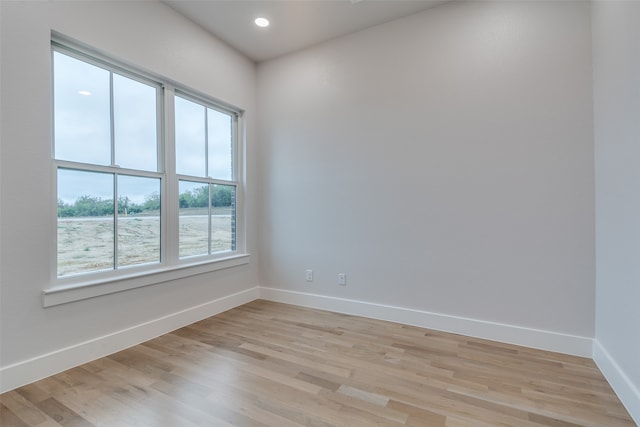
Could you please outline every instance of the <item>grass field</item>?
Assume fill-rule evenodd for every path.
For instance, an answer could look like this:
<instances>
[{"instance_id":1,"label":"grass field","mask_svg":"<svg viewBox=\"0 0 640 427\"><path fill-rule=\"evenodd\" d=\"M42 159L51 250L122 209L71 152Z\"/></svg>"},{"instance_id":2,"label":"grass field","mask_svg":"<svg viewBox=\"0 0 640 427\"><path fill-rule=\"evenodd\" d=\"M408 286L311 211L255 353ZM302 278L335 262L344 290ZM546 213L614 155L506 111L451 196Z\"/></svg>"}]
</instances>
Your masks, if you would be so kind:
<instances>
[{"instance_id":1,"label":"grass field","mask_svg":"<svg viewBox=\"0 0 640 427\"><path fill-rule=\"evenodd\" d=\"M58 218L58 276L63 276L91 271L112 269L114 265L114 222L112 218L98 217L89 217L85 218ZM121 267L160 262L160 216L119 216L118 221L118 266ZM180 214L179 225L179 257L183 257L208 254L208 216L197 210L185 211ZM233 233L230 211L213 212L211 247L212 252L231 250Z\"/></svg>"}]
</instances>

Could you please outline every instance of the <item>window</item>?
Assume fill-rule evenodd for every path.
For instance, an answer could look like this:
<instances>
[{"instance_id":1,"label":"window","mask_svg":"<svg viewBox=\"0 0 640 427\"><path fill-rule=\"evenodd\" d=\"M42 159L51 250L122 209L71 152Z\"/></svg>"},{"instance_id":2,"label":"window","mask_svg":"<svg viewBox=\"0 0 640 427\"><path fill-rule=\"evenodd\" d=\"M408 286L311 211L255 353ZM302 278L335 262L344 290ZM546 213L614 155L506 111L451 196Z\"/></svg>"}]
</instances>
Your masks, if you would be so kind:
<instances>
[{"instance_id":1,"label":"window","mask_svg":"<svg viewBox=\"0 0 640 427\"><path fill-rule=\"evenodd\" d=\"M160 197L162 176L158 169L159 137L158 126L160 119L157 104L162 91L158 84L126 76L95 62L90 62L54 49L54 150L57 167L57 276L61 277L80 273L117 269L144 264L160 263L161 259L160 229L161 208L152 202Z\"/></svg>"},{"instance_id":2,"label":"window","mask_svg":"<svg viewBox=\"0 0 640 427\"><path fill-rule=\"evenodd\" d=\"M239 113L203 96L121 66L116 63L54 41L52 45L53 75L53 157L57 206L56 275L57 281L74 281L78 277L117 278L135 271L148 272L207 262L238 254L237 207L239 203L238 158L237 142Z\"/></svg>"},{"instance_id":3,"label":"window","mask_svg":"<svg viewBox=\"0 0 640 427\"><path fill-rule=\"evenodd\" d=\"M179 181L179 254L181 258L236 250L236 184L231 180L234 172L233 161L233 152L234 116L182 96L175 96L175 129L176 169Z\"/></svg>"}]
</instances>

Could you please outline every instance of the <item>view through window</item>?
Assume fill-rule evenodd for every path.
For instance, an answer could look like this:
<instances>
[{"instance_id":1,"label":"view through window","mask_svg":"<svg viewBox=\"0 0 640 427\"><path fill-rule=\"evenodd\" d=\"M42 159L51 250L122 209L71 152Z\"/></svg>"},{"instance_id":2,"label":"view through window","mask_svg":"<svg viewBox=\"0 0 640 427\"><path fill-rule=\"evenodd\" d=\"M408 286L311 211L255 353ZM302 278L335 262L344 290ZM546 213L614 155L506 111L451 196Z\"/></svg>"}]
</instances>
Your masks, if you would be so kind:
<instances>
[{"instance_id":1,"label":"view through window","mask_svg":"<svg viewBox=\"0 0 640 427\"><path fill-rule=\"evenodd\" d=\"M235 250L235 217L236 197L235 186L226 184L233 175L232 138L234 120L231 115L212 109L193 101L177 96L175 100L176 158L176 168L179 178L179 206L180 210L179 255L183 257Z\"/></svg>"}]
</instances>

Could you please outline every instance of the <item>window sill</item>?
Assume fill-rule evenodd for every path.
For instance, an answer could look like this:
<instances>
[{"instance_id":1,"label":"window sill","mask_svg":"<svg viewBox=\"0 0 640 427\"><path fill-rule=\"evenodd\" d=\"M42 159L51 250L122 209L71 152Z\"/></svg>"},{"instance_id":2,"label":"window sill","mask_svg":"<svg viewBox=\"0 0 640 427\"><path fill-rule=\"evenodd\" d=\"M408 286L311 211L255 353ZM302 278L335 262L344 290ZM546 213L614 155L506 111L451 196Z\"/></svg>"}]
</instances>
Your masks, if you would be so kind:
<instances>
[{"instance_id":1,"label":"window sill","mask_svg":"<svg viewBox=\"0 0 640 427\"><path fill-rule=\"evenodd\" d=\"M89 280L66 285L53 287L43 291L43 307L49 307L95 297L142 287L215 271L247 264L250 262L250 254L240 254L216 260L175 266L167 268L162 268L121 276L98 280Z\"/></svg>"}]
</instances>

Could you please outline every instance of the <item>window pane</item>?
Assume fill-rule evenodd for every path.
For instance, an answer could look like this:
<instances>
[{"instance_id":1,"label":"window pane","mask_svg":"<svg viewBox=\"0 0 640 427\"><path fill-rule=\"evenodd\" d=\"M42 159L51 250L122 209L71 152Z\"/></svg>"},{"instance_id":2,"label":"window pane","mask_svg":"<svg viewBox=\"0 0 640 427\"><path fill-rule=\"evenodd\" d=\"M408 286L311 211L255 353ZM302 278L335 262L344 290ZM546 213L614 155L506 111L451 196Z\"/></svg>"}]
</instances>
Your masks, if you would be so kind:
<instances>
[{"instance_id":1,"label":"window pane","mask_svg":"<svg viewBox=\"0 0 640 427\"><path fill-rule=\"evenodd\" d=\"M119 175L118 180L118 266L129 266L147 263L155 263L160 262L160 179Z\"/></svg>"},{"instance_id":2,"label":"window pane","mask_svg":"<svg viewBox=\"0 0 640 427\"><path fill-rule=\"evenodd\" d=\"M54 51L55 156L57 159L104 165L111 164L110 121L110 95L109 72L100 68Z\"/></svg>"},{"instance_id":3,"label":"window pane","mask_svg":"<svg viewBox=\"0 0 640 427\"><path fill-rule=\"evenodd\" d=\"M232 251L236 249L236 195L235 186L227 185L219 185L213 184L211 193L212 215L211 240L211 253L223 251Z\"/></svg>"},{"instance_id":4,"label":"window pane","mask_svg":"<svg viewBox=\"0 0 640 427\"><path fill-rule=\"evenodd\" d=\"M107 174L72 170L58 169L58 178L57 263L57 272L58 276L109 269L114 267L114 231L113 174Z\"/></svg>"},{"instance_id":5,"label":"window pane","mask_svg":"<svg viewBox=\"0 0 640 427\"><path fill-rule=\"evenodd\" d=\"M218 179L229 180L233 180L232 169L232 117L228 114L211 109L207 109L208 151L208 175L213 178Z\"/></svg>"},{"instance_id":6,"label":"window pane","mask_svg":"<svg viewBox=\"0 0 640 427\"><path fill-rule=\"evenodd\" d=\"M113 74L114 110L115 163L121 167L151 171L157 171L157 141L156 88L119 75Z\"/></svg>"},{"instance_id":7,"label":"window pane","mask_svg":"<svg viewBox=\"0 0 640 427\"><path fill-rule=\"evenodd\" d=\"M179 181L179 258L197 255L204 255L208 254L209 219L209 212L208 208L209 200L209 185L197 182Z\"/></svg>"},{"instance_id":8,"label":"window pane","mask_svg":"<svg viewBox=\"0 0 640 427\"><path fill-rule=\"evenodd\" d=\"M205 162L206 158L205 145L205 107L177 96L175 98L175 138L176 160L176 170L178 174L205 177Z\"/></svg>"}]
</instances>

